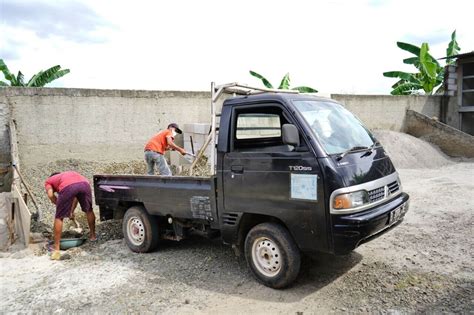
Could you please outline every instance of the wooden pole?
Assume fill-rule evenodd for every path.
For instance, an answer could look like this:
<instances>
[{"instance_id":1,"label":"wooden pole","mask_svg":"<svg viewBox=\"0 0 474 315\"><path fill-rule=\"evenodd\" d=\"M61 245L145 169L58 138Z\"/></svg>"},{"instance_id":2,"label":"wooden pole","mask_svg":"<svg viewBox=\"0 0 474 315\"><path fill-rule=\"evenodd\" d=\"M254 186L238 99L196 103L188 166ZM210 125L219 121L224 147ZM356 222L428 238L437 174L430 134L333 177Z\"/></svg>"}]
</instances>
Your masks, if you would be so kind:
<instances>
[{"instance_id":1,"label":"wooden pole","mask_svg":"<svg viewBox=\"0 0 474 315\"><path fill-rule=\"evenodd\" d=\"M208 135L208 137L205 142L201 149L199 150L197 155L190 167L190 174L192 177L193 173L193 170L197 163L200 159L204 153L207 147L211 141L212 139L212 133Z\"/></svg>"},{"instance_id":2,"label":"wooden pole","mask_svg":"<svg viewBox=\"0 0 474 315\"><path fill-rule=\"evenodd\" d=\"M22 182L31 198L31 199L37 210L39 218L37 219L40 219L41 215L40 209L36 202L36 201L33 194L32 193L29 186L24 179L22 175L15 164L13 164L13 167L16 171L20 178L21 182Z\"/></svg>"}]
</instances>

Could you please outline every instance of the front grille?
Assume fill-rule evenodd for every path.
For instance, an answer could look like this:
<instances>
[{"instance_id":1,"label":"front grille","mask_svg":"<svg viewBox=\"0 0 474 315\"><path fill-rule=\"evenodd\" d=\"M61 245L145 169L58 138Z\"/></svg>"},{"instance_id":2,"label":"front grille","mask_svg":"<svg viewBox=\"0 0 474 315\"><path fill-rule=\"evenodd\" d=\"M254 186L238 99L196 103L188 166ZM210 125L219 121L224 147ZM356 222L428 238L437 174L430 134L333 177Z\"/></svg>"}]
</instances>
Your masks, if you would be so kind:
<instances>
[{"instance_id":1,"label":"front grille","mask_svg":"<svg viewBox=\"0 0 474 315\"><path fill-rule=\"evenodd\" d=\"M381 200L385 197L385 186L384 186L368 191L369 199L370 203L375 202Z\"/></svg>"},{"instance_id":2,"label":"front grille","mask_svg":"<svg viewBox=\"0 0 474 315\"><path fill-rule=\"evenodd\" d=\"M389 192L392 194L398 191L399 189L399 185L398 181L395 181L389 184L388 185Z\"/></svg>"}]
</instances>

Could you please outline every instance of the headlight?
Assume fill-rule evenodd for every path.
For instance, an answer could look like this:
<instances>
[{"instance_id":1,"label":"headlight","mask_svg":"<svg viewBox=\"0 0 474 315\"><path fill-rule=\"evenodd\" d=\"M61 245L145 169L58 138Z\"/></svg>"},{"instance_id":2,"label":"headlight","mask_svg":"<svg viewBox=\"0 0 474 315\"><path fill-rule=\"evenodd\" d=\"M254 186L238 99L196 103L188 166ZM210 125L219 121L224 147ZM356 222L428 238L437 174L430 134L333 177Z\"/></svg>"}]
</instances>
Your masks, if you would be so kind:
<instances>
[{"instance_id":1,"label":"headlight","mask_svg":"<svg viewBox=\"0 0 474 315\"><path fill-rule=\"evenodd\" d=\"M346 209L355 208L363 205L369 203L369 199L367 191L363 190L359 191L358 191L350 193L340 194L335 197L333 203L333 208L336 209Z\"/></svg>"}]
</instances>

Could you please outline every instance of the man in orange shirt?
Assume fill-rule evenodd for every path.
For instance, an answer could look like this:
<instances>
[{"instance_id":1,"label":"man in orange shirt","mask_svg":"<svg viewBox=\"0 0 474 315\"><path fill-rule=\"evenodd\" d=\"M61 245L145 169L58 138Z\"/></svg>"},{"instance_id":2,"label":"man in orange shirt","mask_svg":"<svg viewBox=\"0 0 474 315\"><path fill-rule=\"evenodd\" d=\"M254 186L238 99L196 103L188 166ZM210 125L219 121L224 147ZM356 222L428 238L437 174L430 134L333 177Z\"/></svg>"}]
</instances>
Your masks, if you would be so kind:
<instances>
[{"instance_id":1,"label":"man in orange shirt","mask_svg":"<svg viewBox=\"0 0 474 315\"><path fill-rule=\"evenodd\" d=\"M152 137L147 143L145 147L145 159L147 166L147 175L154 175L155 164L158 167L160 175L167 176L171 176L172 174L164 156L165 150L173 149L179 152L183 155L187 154L185 150L174 143L174 139L177 133L181 134L182 132L176 123L172 123L168 125L167 129L161 131Z\"/></svg>"}]
</instances>

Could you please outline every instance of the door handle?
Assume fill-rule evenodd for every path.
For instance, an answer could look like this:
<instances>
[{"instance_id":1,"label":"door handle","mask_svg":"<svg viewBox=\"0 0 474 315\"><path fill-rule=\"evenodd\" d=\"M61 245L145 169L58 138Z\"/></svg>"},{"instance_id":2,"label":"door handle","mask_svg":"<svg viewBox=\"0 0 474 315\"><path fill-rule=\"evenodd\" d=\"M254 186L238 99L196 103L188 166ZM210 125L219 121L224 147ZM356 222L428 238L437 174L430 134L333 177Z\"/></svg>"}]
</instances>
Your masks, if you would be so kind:
<instances>
[{"instance_id":1,"label":"door handle","mask_svg":"<svg viewBox=\"0 0 474 315\"><path fill-rule=\"evenodd\" d=\"M235 173L243 173L244 168L242 167L244 166L238 165L232 165L231 167L231 171Z\"/></svg>"}]
</instances>

